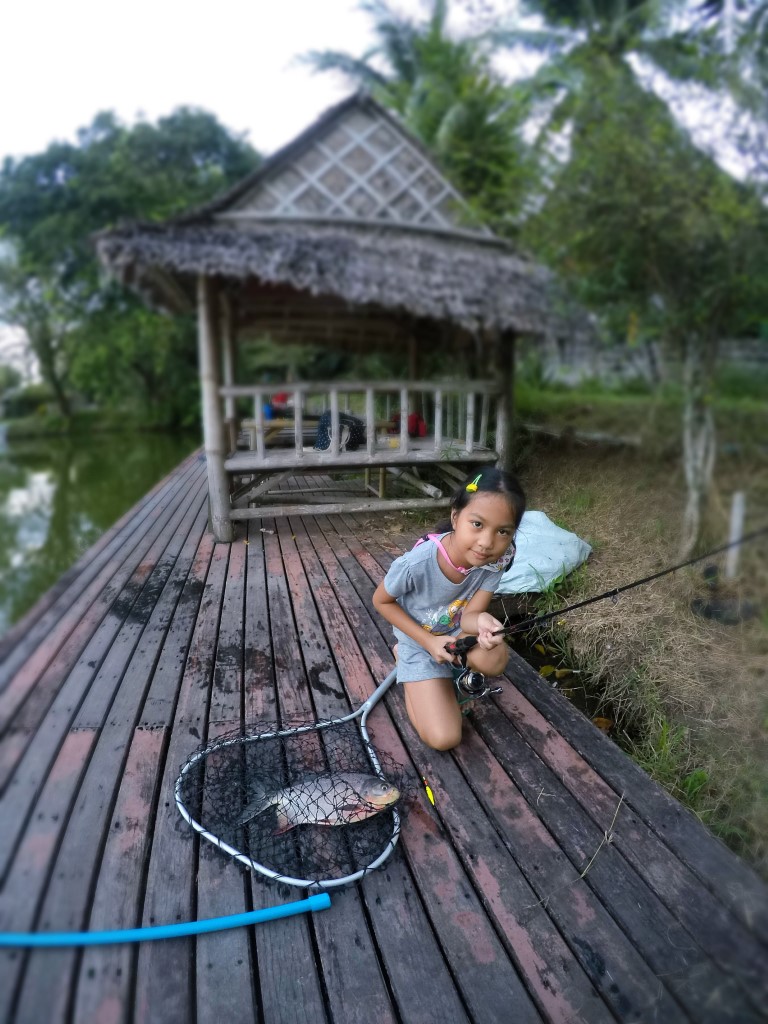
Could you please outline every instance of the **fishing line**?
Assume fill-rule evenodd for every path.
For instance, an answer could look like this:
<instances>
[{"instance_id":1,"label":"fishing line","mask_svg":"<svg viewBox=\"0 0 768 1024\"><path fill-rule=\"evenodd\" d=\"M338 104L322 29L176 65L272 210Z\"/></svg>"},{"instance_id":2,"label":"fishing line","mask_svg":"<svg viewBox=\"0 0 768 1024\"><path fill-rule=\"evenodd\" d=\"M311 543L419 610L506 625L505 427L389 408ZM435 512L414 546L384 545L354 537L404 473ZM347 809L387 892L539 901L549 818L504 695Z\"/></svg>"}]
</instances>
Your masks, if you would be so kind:
<instances>
[{"instance_id":1,"label":"fishing line","mask_svg":"<svg viewBox=\"0 0 768 1024\"><path fill-rule=\"evenodd\" d=\"M520 622L495 631L492 635L510 635L528 630L575 610L609 598L617 598L619 594L649 583L684 568L719 554L731 548L744 544L768 533L768 527L763 527L736 540L723 545L704 554L690 559L625 585L611 589L601 594L548 613L532 616ZM477 637L469 636L457 640L452 644L446 646L448 650L461 656L471 650L477 643Z\"/></svg>"}]
</instances>

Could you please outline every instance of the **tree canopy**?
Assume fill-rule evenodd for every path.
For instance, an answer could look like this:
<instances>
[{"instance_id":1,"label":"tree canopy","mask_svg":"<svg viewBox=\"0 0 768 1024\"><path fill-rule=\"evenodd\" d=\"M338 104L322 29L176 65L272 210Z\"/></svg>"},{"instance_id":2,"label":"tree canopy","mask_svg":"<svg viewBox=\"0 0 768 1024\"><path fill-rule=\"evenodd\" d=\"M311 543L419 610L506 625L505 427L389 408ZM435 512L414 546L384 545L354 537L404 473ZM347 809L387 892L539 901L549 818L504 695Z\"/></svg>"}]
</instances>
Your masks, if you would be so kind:
<instances>
[{"instance_id":1,"label":"tree canopy","mask_svg":"<svg viewBox=\"0 0 768 1024\"><path fill-rule=\"evenodd\" d=\"M134 400L148 407L159 420L176 421L190 408L195 416L195 347L192 326L148 312L135 297L101 279L92 242L93 233L126 219L161 220L202 203L255 168L259 157L247 142L228 131L210 113L182 107L153 124L142 120L128 128L110 112L99 113L88 127L79 130L76 143L53 142L43 153L4 162L0 176L0 233L12 244L0 267L0 295L4 318L24 327L64 416L69 414L68 392L75 388L90 399L107 404ZM162 380L175 382L166 392L174 397L161 409L159 399Z\"/></svg>"}]
</instances>

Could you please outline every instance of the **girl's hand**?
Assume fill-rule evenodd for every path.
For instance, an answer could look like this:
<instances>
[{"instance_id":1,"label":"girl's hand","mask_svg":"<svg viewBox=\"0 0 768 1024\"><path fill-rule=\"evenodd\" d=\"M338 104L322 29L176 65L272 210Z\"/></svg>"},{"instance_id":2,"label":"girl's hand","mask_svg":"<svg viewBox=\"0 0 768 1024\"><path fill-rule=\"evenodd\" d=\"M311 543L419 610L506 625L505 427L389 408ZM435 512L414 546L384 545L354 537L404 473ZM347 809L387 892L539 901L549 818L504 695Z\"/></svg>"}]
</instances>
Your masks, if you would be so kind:
<instances>
[{"instance_id":1,"label":"girl's hand","mask_svg":"<svg viewBox=\"0 0 768 1024\"><path fill-rule=\"evenodd\" d=\"M490 650L504 642L504 638L502 634L492 635L496 632L503 629L503 624L488 612L480 612L477 617L478 643L481 648L485 650Z\"/></svg>"},{"instance_id":2,"label":"girl's hand","mask_svg":"<svg viewBox=\"0 0 768 1024\"><path fill-rule=\"evenodd\" d=\"M431 657L439 664L453 664L454 660L454 655L452 655L445 649L445 645L451 641L452 637L444 635L431 636L429 635L426 648Z\"/></svg>"}]
</instances>

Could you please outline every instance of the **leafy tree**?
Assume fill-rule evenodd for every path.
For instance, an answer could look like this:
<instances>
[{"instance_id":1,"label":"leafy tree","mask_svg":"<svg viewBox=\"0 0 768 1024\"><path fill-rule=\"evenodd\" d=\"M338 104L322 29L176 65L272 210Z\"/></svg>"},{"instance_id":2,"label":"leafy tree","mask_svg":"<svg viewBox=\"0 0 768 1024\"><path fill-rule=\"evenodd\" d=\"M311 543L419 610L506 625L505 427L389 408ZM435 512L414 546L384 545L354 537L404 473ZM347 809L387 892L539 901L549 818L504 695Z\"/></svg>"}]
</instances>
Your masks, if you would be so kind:
<instances>
[{"instance_id":1,"label":"leafy tree","mask_svg":"<svg viewBox=\"0 0 768 1024\"><path fill-rule=\"evenodd\" d=\"M528 240L554 265L571 278L584 300L611 316L616 329L626 331L628 324L660 337L683 358L685 390L683 433L684 463L689 494L684 523L684 550L691 550L699 533L703 504L710 486L715 454L715 431L711 405L719 337L768 314L768 215L755 190L733 180L695 147L661 102L639 93L617 75L609 92L609 78L604 79L605 118L598 111L589 125L590 149L575 149L537 217L528 224Z\"/></svg>"},{"instance_id":2,"label":"leafy tree","mask_svg":"<svg viewBox=\"0 0 768 1024\"><path fill-rule=\"evenodd\" d=\"M112 113L98 113L90 126L79 131L77 143L53 143L42 153L17 160L7 159L0 172L0 233L12 246L0 269L0 298L5 319L24 327L64 416L69 416L68 390L75 385L98 401L123 401L140 395L148 406L156 402L159 375L165 380L166 392L178 400L188 395L194 371L194 341L190 333L147 311L117 286L101 281L92 241L93 234L124 219L162 220L201 203L249 172L259 159L249 145L220 125L211 114L183 107L154 124L141 121L132 127L123 126ZM181 413L181 405L168 410L171 419ZM184 348L191 348L192 358L181 357Z\"/></svg>"},{"instance_id":3,"label":"leafy tree","mask_svg":"<svg viewBox=\"0 0 768 1024\"><path fill-rule=\"evenodd\" d=\"M13 366L6 364L0 364L0 396L4 392L10 389L16 388L21 384L22 376L20 372Z\"/></svg>"},{"instance_id":4,"label":"leafy tree","mask_svg":"<svg viewBox=\"0 0 768 1024\"><path fill-rule=\"evenodd\" d=\"M360 5L373 19L377 44L360 58L338 51L311 52L304 58L318 71L336 71L369 90L377 100L400 116L406 126L429 148L462 193L474 203L480 213L499 223L514 223L513 215L523 199L529 166L520 130L525 114L518 93L506 86L491 65L492 45L491 36L455 38L448 31L449 0L433 0L429 18L420 24L397 12L387 0L365 0Z\"/></svg>"},{"instance_id":5,"label":"leafy tree","mask_svg":"<svg viewBox=\"0 0 768 1024\"><path fill-rule=\"evenodd\" d=\"M541 130L537 149L542 153L540 214L527 225L526 236L544 258L570 276L581 295L625 334L639 329L655 333L683 356L685 399L683 449L688 492L683 547L690 551L697 537L714 466L715 434L710 405L719 334L736 328L742 313L762 306L760 254L765 252L765 216L754 190L739 186L695 148L666 105L646 87L638 67L662 73L667 82L691 83L723 92L729 75L723 52L701 29L683 0L527 0L525 10L543 17L546 27L536 32L520 30L496 33L501 41L534 47L548 59L526 85L536 103ZM704 0L711 18L720 5Z\"/></svg>"}]
</instances>

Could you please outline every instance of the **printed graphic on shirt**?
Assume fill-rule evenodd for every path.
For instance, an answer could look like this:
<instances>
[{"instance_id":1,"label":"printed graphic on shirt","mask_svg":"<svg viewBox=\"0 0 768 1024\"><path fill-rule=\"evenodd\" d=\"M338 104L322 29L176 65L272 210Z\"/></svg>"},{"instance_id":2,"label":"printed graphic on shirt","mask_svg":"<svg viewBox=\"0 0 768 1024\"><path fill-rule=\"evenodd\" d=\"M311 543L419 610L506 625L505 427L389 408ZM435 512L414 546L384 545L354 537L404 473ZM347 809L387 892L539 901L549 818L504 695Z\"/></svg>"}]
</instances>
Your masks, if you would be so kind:
<instances>
[{"instance_id":1,"label":"printed graphic on shirt","mask_svg":"<svg viewBox=\"0 0 768 1024\"><path fill-rule=\"evenodd\" d=\"M447 608L429 609L426 615L427 621L422 623L422 628L435 635L441 635L449 633L459 628L462 613L469 601L457 598Z\"/></svg>"}]
</instances>

